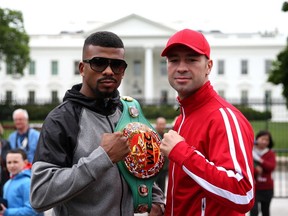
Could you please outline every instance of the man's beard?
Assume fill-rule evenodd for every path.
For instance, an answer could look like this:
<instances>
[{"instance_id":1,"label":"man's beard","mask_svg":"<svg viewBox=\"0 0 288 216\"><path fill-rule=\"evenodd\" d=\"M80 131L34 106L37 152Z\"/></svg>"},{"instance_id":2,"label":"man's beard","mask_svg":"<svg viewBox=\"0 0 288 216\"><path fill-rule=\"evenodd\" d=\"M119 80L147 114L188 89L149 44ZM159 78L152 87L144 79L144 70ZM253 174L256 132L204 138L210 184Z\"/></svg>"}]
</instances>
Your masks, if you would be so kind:
<instances>
[{"instance_id":1,"label":"man's beard","mask_svg":"<svg viewBox=\"0 0 288 216\"><path fill-rule=\"evenodd\" d=\"M99 85L101 81L107 80L111 80L115 82L116 84L117 82L117 80L111 77L106 77L99 79L97 82L97 84L95 88L93 90L94 94L97 95L97 98L103 98L101 99L109 98L113 97L117 91L117 89L114 89L111 93L107 88L107 92L100 91L98 87L99 87L98 84Z\"/></svg>"},{"instance_id":2,"label":"man's beard","mask_svg":"<svg viewBox=\"0 0 288 216\"><path fill-rule=\"evenodd\" d=\"M117 90L118 89L115 89L111 92L102 92L98 90L100 89L97 88L93 89L94 94L98 96L96 97L100 99L100 98L104 99L107 98L111 98L116 94Z\"/></svg>"}]
</instances>

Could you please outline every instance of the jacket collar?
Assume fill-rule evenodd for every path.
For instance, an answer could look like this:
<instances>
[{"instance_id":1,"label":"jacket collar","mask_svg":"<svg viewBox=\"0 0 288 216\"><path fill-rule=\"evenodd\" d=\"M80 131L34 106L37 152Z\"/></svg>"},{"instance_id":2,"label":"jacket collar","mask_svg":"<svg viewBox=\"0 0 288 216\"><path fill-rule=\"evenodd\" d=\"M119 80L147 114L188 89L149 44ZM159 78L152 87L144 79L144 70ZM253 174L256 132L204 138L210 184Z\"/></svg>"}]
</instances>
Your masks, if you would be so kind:
<instances>
[{"instance_id":1,"label":"jacket collar","mask_svg":"<svg viewBox=\"0 0 288 216\"><path fill-rule=\"evenodd\" d=\"M63 101L72 101L81 105L91 110L101 114L104 115L110 115L114 113L116 111L117 107L121 107L119 108L122 109L122 102L121 104L119 93L117 89L110 98L100 98L96 99L92 98L89 98L82 94L80 91L82 84L76 84L78 85L74 85L71 89L67 91L64 97Z\"/></svg>"},{"instance_id":2,"label":"jacket collar","mask_svg":"<svg viewBox=\"0 0 288 216\"><path fill-rule=\"evenodd\" d=\"M180 106L184 108L186 112L192 111L198 109L204 105L210 100L217 94L214 90L212 86L210 81L207 81L206 83L193 94L188 97L181 100L179 99L181 98L177 97L177 100Z\"/></svg>"}]
</instances>

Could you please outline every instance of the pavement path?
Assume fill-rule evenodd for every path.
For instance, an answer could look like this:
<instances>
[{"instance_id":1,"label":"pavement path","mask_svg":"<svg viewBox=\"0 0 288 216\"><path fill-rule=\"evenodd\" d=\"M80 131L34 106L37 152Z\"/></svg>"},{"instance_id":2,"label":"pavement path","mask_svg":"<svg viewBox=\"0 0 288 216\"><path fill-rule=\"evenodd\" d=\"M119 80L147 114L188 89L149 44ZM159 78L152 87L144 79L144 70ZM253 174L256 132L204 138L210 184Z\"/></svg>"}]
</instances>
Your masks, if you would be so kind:
<instances>
[{"instance_id":1,"label":"pavement path","mask_svg":"<svg viewBox=\"0 0 288 216\"><path fill-rule=\"evenodd\" d=\"M274 198L272 201L270 211L271 209L271 216L288 216L288 198ZM45 216L52 216L51 211L47 211L46 213L45 211ZM136 214L133 216L148 216L148 214L144 213L146 214ZM249 213L245 215L249 216ZM260 214L259 216L261 216Z\"/></svg>"},{"instance_id":2,"label":"pavement path","mask_svg":"<svg viewBox=\"0 0 288 216\"><path fill-rule=\"evenodd\" d=\"M288 216L288 198L273 198L272 201L270 209L271 216Z\"/></svg>"}]
</instances>

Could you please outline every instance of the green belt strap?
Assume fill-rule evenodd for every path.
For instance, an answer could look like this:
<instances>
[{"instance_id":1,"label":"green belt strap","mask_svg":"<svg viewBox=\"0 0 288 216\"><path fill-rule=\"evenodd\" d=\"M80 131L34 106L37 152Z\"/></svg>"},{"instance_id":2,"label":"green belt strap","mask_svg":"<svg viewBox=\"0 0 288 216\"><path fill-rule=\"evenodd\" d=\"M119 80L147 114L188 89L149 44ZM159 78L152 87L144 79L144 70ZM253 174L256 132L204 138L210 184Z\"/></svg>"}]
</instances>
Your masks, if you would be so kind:
<instances>
[{"instance_id":1,"label":"green belt strap","mask_svg":"<svg viewBox=\"0 0 288 216\"><path fill-rule=\"evenodd\" d=\"M134 204L134 212L141 212L150 211L152 204L152 187L157 175L145 179L139 178L130 173L125 164L123 160L117 163L117 164L124 178L127 182L132 192ZM121 101L123 105L123 113L114 131L122 131L124 127L128 124L132 122L139 122L144 124L155 131L155 130L148 120L144 116L141 108L137 100L130 97L121 97Z\"/></svg>"}]
</instances>

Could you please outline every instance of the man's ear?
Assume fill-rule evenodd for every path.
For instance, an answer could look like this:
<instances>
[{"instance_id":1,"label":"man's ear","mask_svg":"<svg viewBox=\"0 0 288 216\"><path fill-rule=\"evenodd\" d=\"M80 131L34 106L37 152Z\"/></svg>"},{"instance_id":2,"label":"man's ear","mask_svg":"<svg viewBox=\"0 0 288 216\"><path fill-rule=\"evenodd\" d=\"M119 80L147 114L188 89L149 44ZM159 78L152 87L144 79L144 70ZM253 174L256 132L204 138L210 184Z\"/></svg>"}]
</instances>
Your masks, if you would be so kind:
<instances>
[{"instance_id":1,"label":"man's ear","mask_svg":"<svg viewBox=\"0 0 288 216\"><path fill-rule=\"evenodd\" d=\"M84 69L84 63L80 61L78 65L79 74L83 77L85 76Z\"/></svg>"},{"instance_id":2,"label":"man's ear","mask_svg":"<svg viewBox=\"0 0 288 216\"><path fill-rule=\"evenodd\" d=\"M207 75L209 75L212 69L213 65L213 61L210 59L208 60L207 61Z\"/></svg>"},{"instance_id":3,"label":"man's ear","mask_svg":"<svg viewBox=\"0 0 288 216\"><path fill-rule=\"evenodd\" d=\"M121 80L122 79L123 79L125 75L125 70L122 74Z\"/></svg>"}]
</instances>

